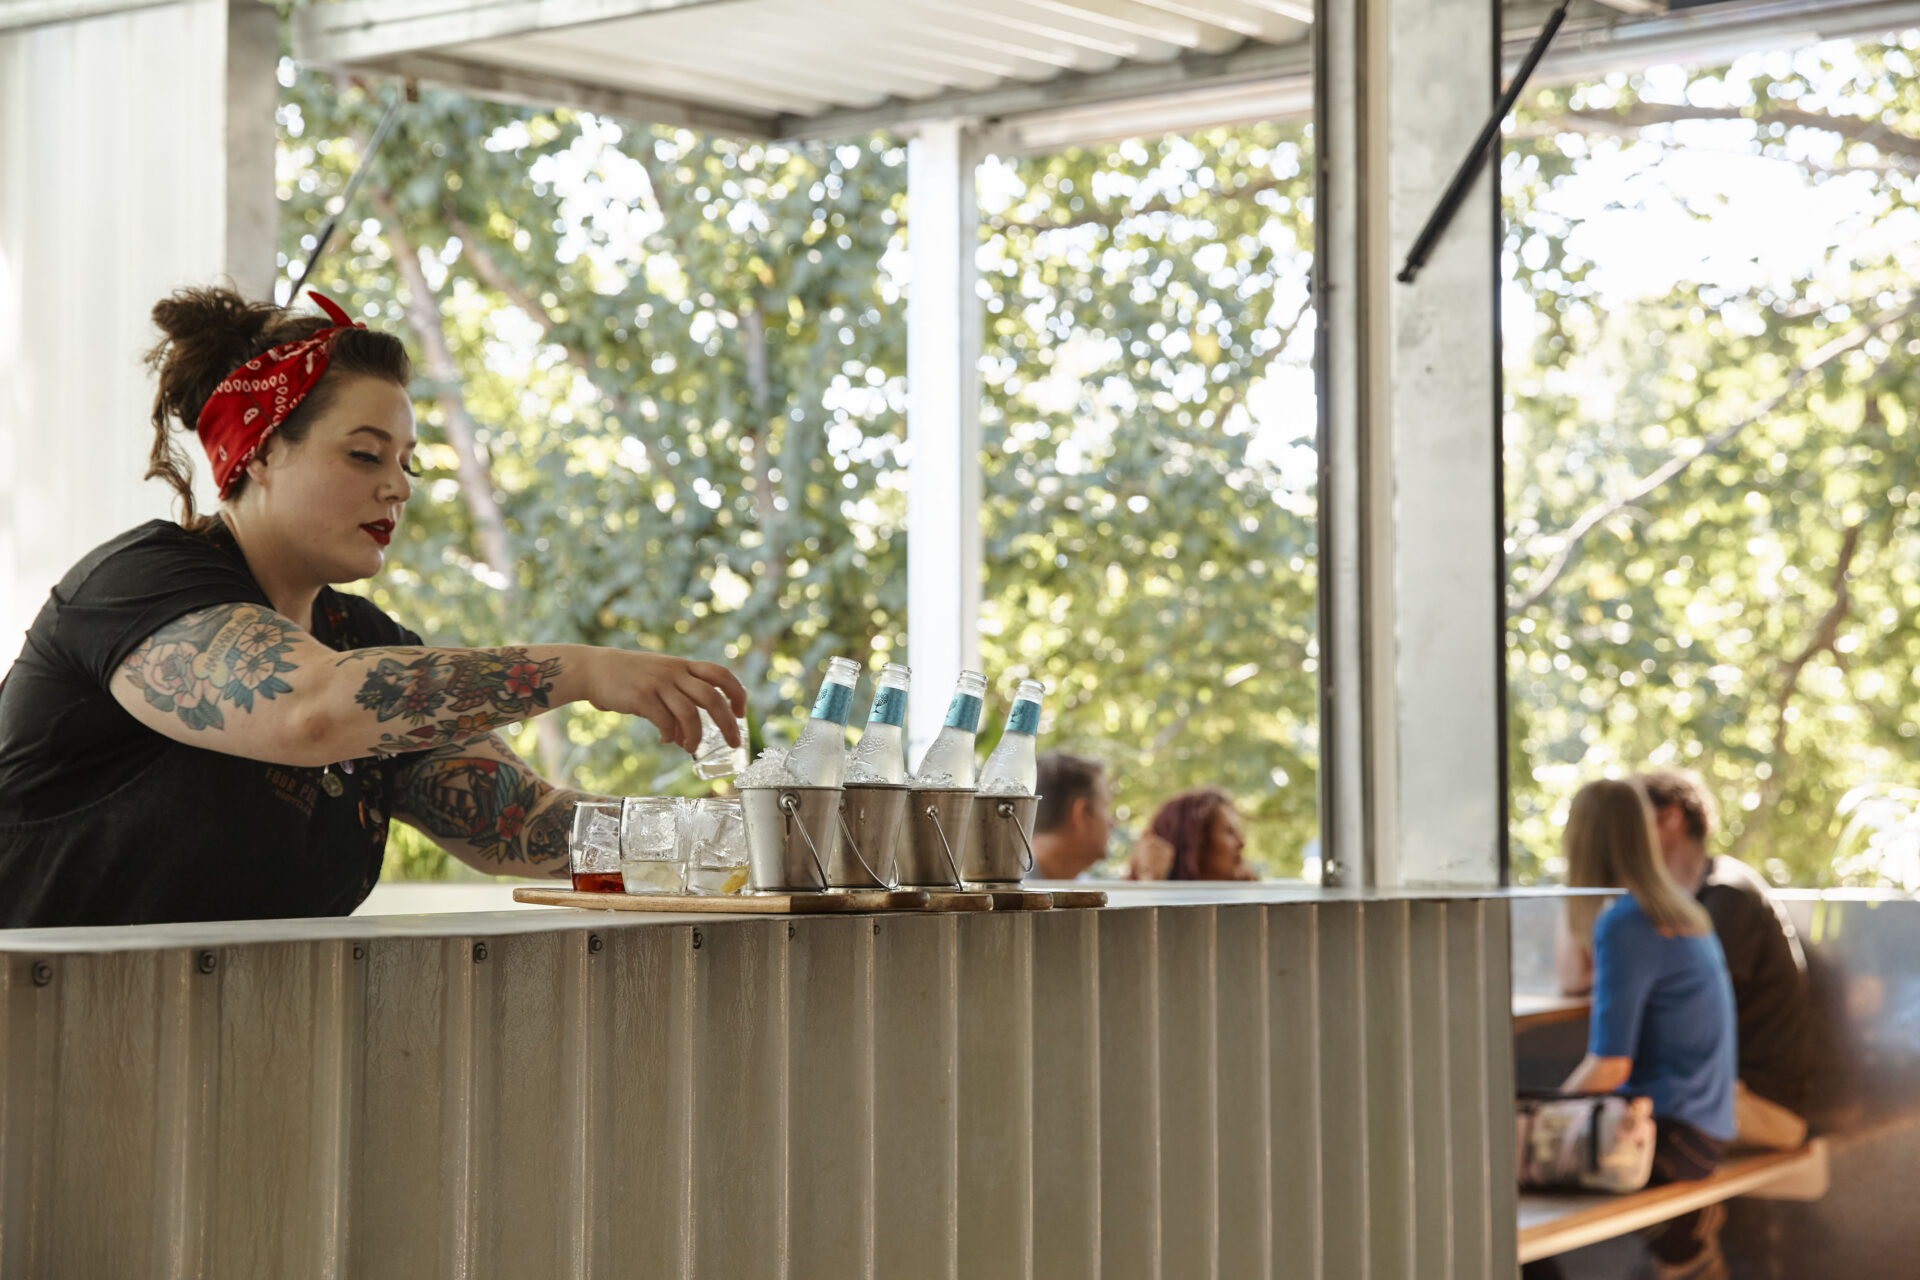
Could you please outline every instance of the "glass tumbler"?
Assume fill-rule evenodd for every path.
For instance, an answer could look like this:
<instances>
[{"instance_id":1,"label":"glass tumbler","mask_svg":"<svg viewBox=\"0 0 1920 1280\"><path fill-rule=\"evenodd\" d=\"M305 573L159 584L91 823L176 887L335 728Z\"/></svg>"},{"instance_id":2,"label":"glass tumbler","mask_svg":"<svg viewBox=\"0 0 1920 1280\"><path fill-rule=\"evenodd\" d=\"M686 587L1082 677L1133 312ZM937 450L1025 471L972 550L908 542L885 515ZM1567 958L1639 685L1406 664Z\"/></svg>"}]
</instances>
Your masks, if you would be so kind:
<instances>
[{"instance_id":1,"label":"glass tumbler","mask_svg":"<svg viewBox=\"0 0 1920 1280\"><path fill-rule=\"evenodd\" d=\"M628 797L622 803L619 827L619 871L627 893L634 894L683 894L686 890L685 866L677 843L677 820L680 801L672 797Z\"/></svg>"},{"instance_id":2,"label":"glass tumbler","mask_svg":"<svg viewBox=\"0 0 1920 1280\"><path fill-rule=\"evenodd\" d=\"M570 867L573 889L584 892L620 892L622 888L619 839L621 816L621 801L582 800L576 803L569 843Z\"/></svg>"},{"instance_id":3,"label":"glass tumbler","mask_svg":"<svg viewBox=\"0 0 1920 1280\"><path fill-rule=\"evenodd\" d=\"M747 882L747 855L742 804L738 798L707 798L682 802L678 839L691 893L706 895L728 894L740 891Z\"/></svg>"},{"instance_id":4,"label":"glass tumbler","mask_svg":"<svg viewBox=\"0 0 1920 1280\"><path fill-rule=\"evenodd\" d=\"M718 724L705 709L701 707L699 714L702 726L702 736L694 754L695 771L701 779L712 780L736 775L744 770L748 732L745 719L736 720L741 746L737 748L728 745Z\"/></svg>"}]
</instances>

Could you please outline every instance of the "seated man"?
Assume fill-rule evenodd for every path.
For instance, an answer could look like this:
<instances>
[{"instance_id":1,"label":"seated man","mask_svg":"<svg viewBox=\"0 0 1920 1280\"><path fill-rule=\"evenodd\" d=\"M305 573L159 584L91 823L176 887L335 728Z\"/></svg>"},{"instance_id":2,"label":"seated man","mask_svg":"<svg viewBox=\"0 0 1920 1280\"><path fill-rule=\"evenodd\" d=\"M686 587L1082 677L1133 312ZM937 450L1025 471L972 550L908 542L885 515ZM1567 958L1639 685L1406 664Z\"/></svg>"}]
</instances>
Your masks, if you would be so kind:
<instances>
[{"instance_id":1,"label":"seated man","mask_svg":"<svg viewBox=\"0 0 1920 1280\"><path fill-rule=\"evenodd\" d=\"M1810 1019L1805 957L1793 925L1770 895L1767 883L1741 860L1708 856L1704 847L1716 815L1713 802L1698 774L1681 771L1656 771L1641 779L1655 808L1657 829L1670 874L1684 887L1691 888L1712 919L1724 952L1735 993L1738 1029L1739 1080L1735 1095L1738 1142L1790 1150L1804 1141Z\"/></svg>"},{"instance_id":2,"label":"seated man","mask_svg":"<svg viewBox=\"0 0 1920 1280\"><path fill-rule=\"evenodd\" d=\"M1112 825L1110 794L1102 763L1057 751L1042 754L1038 761L1038 804L1033 842L1038 877L1050 880L1074 880L1105 856Z\"/></svg>"},{"instance_id":3,"label":"seated man","mask_svg":"<svg viewBox=\"0 0 1920 1280\"><path fill-rule=\"evenodd\" d=\"M1811 1025L1804 956L1794 926L1770 896L1765 880L1734 857L1710 857L1704 849L1717 811L1699 776L1687 771L1655 771L1640 778L1654 809L1663 858L1674 880L1693 894L1709 914L1726 960L1734 991L1738 1030L1738 1081L1734 1095L1739 1144L1790 1150L1804 1142ZM1584 994L1591 987L1591 955L1567 936L1563 921L1557 959L1560 984L1567 994Z\"/></svg>"}]
</instances>

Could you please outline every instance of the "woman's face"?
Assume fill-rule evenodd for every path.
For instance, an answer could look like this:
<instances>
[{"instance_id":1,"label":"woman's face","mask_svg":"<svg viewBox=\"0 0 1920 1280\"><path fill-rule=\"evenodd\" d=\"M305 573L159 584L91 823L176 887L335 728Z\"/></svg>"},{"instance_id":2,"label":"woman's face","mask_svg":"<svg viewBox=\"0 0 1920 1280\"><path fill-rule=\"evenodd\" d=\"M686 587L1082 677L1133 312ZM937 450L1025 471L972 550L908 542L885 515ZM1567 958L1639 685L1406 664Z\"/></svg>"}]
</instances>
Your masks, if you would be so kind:
<instances>
[{"instance_id":1,"label":"woman's face","mask_svg":"<svg viewBox=\"0 0 1920 1280\"><path fill-rule=\"evenodd\" d=\"M251 521L273 526L276 544L298 561L301 576L317 582L338 583L368 578L383 568L386 545L398 527L412 489L410 472L416 440L413 407L404 389L382 379L352 375L340 385L303 440L289 448L270 438L265 459L249 463L248 483L239 500Z\"/></svg>"},{"instance_id":2,"label":"woman's face","mask_svg":"<svg viewBox=\"0 0 1920 1280\"><path fill-rule=\"evenodd\" d=\"M1207 837L1200 852L1198 863L1198 878L1210 880L1236 879L1241 862L1241 856L1245 842L1239 816L1230 804L1217 810L1208 828Z\"/></svg>"}]
</instances>

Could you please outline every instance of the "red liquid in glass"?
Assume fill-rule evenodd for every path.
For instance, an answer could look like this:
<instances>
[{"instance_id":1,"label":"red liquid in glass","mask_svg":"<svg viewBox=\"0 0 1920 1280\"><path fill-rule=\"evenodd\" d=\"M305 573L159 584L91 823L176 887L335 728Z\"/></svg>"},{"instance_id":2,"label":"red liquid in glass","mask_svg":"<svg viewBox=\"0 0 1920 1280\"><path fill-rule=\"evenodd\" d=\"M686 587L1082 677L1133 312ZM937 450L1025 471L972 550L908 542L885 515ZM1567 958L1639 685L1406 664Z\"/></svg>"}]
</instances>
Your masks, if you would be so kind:
<instances>
[{"instance_id":1,"label":"red liquid in glass","mask_svg":"<svg viewBox=\"0 0 1920 1280\"><path fill-rule=\"evenodd\" d=\"M572 872L572 884L575 891L584 892L624 892L623 876L617 872Z\"/></svg>"}]
</instances>

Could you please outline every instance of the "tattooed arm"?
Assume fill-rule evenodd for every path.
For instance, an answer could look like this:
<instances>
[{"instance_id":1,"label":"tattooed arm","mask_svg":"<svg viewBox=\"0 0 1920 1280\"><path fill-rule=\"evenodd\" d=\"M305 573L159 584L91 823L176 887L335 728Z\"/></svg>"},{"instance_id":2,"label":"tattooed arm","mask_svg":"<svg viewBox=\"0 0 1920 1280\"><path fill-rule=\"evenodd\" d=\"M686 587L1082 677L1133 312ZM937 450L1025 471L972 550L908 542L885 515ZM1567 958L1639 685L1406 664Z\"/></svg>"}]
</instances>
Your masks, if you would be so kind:
<instances>
[{"instance_id":1,"label":"tattooed arm","mask_svg":"<svg viewBox=\"0 0 1920 1280\"><path fill-rule=\"evenodd\" d=\"M568 837L575 800L603 798L554 787L536 775L495 733L469 743L441 748L409 761L397 775L396 816L424 832L454 856L486 873L535 876L566 876L568 869Z\"/></svg>"},{"instance_id":2,"label":"tattooed arm","mask_svg":"<svg viewBox=\"0 0 1920 1280\"><path fill-rule=\"evenodd\" d=\"M737 734L733 717L744 711L744 688L724 667L649 653L569 645L468 649L391 646L336 652L272 609L252 604L227 604L192 612L156 630L121 663L110 684L117 701L142 724L183 743L278 764L314 766L375 754L395 754L461 744L569 701L584 700L599 709L643 716L658 726L664 743L692 748L699 740L698 708L705 707L728 736Z\"/></svg>"}]
</instances>

